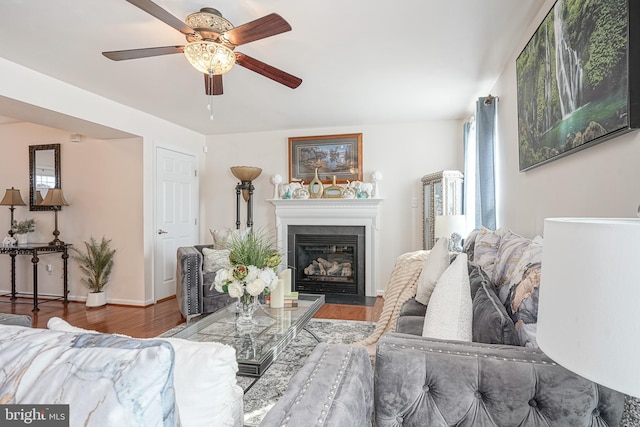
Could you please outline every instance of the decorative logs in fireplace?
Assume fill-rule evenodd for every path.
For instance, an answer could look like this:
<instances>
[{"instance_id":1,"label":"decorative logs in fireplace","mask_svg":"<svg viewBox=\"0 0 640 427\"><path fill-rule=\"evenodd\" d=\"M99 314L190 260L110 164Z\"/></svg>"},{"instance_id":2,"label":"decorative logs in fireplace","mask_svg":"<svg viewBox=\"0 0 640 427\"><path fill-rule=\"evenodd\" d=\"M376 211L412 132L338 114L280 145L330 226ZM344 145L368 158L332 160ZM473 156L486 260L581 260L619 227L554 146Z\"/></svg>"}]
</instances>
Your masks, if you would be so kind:
<instances>
[{"instance_id":1,"label":"decorative logs in fireplace","mask_svg":"<svg viewBox=\"0 0 640 427\"><path fill-rule=\"evenodd\" d=\"M335 261L331 262L321 257L313 260L311 264L304 268L304 272L306 276L312 276L316 280L331 280L332 277L339 277L341 281L345 278L350 278L353 274L352 263L346 262L339 263Z\"/></svg>"}]
</instances>

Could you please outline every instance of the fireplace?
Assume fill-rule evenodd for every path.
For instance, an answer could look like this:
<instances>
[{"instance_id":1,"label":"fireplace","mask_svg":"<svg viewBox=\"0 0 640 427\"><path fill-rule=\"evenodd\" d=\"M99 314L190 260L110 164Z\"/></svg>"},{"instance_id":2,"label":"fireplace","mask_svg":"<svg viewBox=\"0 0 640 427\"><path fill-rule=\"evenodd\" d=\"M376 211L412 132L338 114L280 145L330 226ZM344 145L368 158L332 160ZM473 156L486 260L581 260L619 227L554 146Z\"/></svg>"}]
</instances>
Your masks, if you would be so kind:
<instances>
[{"instance_id":1,"label":"fireplace","mask_svg":"<svg viewBox=\"0 0 640 427\"><path fill-rule=\"evenodd\" d=\"M294 291L309 293L322 293L328 295L352 295L365 296L365 226L331 226L293 225L288 227L288 245L289 250L287 264L293 267L292 287Z\"/></svg>"},{"instance_id":2,"label":"fireplace","mask_svg":"<svg viewBox=\"0 0 640 427\"><path fill-rule=\"evenodd\" d=\"M287 256L283 260L282 268L293 267L294 248L289 245L289 230L295 226L317 226L316 230L322 230L318 232L308 233L326 236L326 231L335 226L358 227L364 230L364 244L359 241L358 256L364 257L364 261L359 264L358 280L363 282L365 297L356 296L352 298L376 297L378 292L377 287L378 279L377 263L378 243L378 208L383 199L348 199L328 198L326 199L309 199L303 200L285 199L274 199L268 200L275 208L277 244ZM296 274L292 271L292 282L295 281ZM343 295L345 299L350 294L329 294L332 295Z\"/></svg>"}]
</instances>

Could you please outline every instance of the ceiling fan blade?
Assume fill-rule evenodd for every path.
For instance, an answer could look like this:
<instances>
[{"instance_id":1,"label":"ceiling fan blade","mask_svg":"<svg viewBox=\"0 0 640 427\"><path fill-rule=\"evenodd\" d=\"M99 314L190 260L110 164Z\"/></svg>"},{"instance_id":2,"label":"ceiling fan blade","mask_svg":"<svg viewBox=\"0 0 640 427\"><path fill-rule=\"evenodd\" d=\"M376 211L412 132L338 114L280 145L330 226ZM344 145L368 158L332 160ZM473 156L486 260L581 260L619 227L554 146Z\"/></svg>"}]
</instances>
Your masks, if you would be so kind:
<instances>
[{"instance_id":1,"label":"ceiling fan blade","mask_svg":"<svg viewBox=\"0 0 640 427\"><path fill-rule=\"evenodd\" d=\"M236 46L240 45L289 31L293 28L278 14L273 13L266 16L234 28L224 33L223 38L227 41Z\"/></svg>"},{"instance_id":2,"label":"ceiling fan blade","mask_svg":"<svg viewBox=\"0 0 640 427\"><path fill-rule=\"evenodd\" d=\"M246 68L282 84L293 89L297 88L302 83L302 79L301 79L251 57L236 51L236 63Z\"/></svg>"},{"instance_id":3,"label":"ceiling fan blade","mask_svg":"<svg viewBox=\"0 0 640 427\"><path fill-rule=\"evenodd\" d=\"M102 52L103 55L108 58L115 61L127 60L141 58L165 55L179 53L183 53L184 46L167 46L163 47L159 47L135 49L114 51Z\"/></svg>"},{"instance_id":4,"label":"ceiling fan blade","mask_svg":"<svg viewBox=\"0 0 640 427\"><path fill-rule=\"evenodd\" d=\"M177 18L156 4L149 0L125 0L134 5L161 21L186 35L191 35L195 34L195 31L181 20Z\"/></svg>"},{"instance_id":5,"label":"ceiling fan blade","mask_svg":"<svg viewBox=\"0 0 640 427\"><path fill-rule=\"evenodd\" d=\"M214 75L204 74L205 84L205 89L206 95L223 95L223 90L222 75Z\"/></svg>"}]
</instances>

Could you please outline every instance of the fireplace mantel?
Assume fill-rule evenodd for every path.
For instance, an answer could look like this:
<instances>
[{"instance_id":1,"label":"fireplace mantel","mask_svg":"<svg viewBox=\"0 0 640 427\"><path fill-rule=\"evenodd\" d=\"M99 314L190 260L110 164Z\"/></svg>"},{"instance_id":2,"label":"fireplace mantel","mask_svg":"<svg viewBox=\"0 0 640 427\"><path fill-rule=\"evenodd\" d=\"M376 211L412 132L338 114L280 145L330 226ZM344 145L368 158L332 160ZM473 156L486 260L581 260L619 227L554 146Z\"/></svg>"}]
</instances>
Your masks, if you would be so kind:
<instances>
[{"instance_id":1,"label":"fireplace mantel","mask_svg":"<svg viewBox=\"0 0 640 427\"><path fill-rule=\"evenodd\" d=\"M339 199L306 199L302 200L290 199L274 199L268 200L275 208L277 244L285 253L289 252L287 234L289 225L340 225L365 226L365 277L366 281L365 288L366 296L377 297L377 284L376 271L378 247L377 241L379 218L379 206L384 199Z\"/></svg>"}]
</instances>

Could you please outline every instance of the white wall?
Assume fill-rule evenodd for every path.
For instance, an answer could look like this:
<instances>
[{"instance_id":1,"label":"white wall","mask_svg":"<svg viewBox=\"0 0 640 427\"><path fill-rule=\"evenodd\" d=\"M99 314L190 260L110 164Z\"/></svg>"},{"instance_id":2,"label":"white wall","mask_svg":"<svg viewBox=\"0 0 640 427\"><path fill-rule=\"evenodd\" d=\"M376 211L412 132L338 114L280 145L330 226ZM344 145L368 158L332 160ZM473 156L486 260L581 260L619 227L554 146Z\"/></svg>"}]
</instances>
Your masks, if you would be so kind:
<instances>
[{"instance_id":1,"label":"white wall","mask_svg":"<svg viewBox=\"0 0 640 427\"><path fill-rule=\"evenodd\" d=\"M0 140L4 142L0 164L0 180L5 186L18 188L27 206L16 206L14 217L18 220L36 218L36 232L29 234L29 241L45 243L53 239L54 213L50 211L29 211L29 145L61 143L61 182L69 207L63 207L58 214L58 224L60 239L79 248L91 235L99 240L103 235L113 240L112 246L118 250L112 280L107 289L111 302L134 303L144 301L144 258L142 228L142 174L142 142L140 138L105 141L85 138L82 143L69 142L68 132L24 122L0 126ZM62 294L62 262L60 253L40 256L39 271L39 292L43 294ZM32 292L32 274L31 256L21 256L16 259L18 290ZM69 289L71 299L83 299L88 291L80 282L81 275L75 262L69 261ZM9 291L10 256L2 256L0 260L0 269L7 274L1 282L2 291ZM7 206L0 209L0 235L4 236L9 227L10 212ZM48 263L54 268L52 274L48 274L44 269Z\"/></svg>"},{"instance_id":2,"label":"white wall","mask_svg":"<svg viewBox=\"0 0 640 427\"><path fill-rule=\"evenodd\" d=\"M384 175L379 187L384 201L381 205L380 248L379 265L375 266L378 278L378 293L383 292L397 257L404 252L422 249L422 194L421 179L424 175L442 170L454 169L462 170L462 124L459 120L430 122L317 129L292 130L264 133L239 134L207 137L208 149L206 175L201 177L201 189L206 211L204 219L205 230L212 228L235 228L235 190L236 180L228 169L232 166L241 165L262 167L263 173L254 183L254 226L275 229L274 207L265 200L273 198L273 186L269 179L277 173L288 181L288 137L341 134L346 133L363 133L363 159L364 181L370 181L372 172L379 169ZM246 224L246 204L242 203L241 222ZM202 241L211 242L211 237L206 230Z\"/></svg>"},{"instance_id":3,"label":"white wall","mask_svg":"<svg viewBox=\"0 0 640 427\"><path fill-rule=\"evenodd\" d=\"M635 131L548 163L526 172L519 172L516 93L516 73L515 60L554 2L548 0L523 34L520 45L490 93L499 96L499 134L501 139L498 146L498 215L502 226L528 237L543 233L543 219L549 217L570 216L621 217L634 217L640 201L640 133Z\"/></svg>"},{"instance_id":4,"label":"white wall","mask_svg":"<svg viewBox=\"0 0 640 427\"><path fill-rule=\"evenodd\" d=\"M122 141L108 142L97 151L97 144L87 143L88 156L100 154L94 158L112 162L118 156L118 161L112 164L111 179L124 167L126 171L117 177L115 184L129 185L136 200L130 205L127 194L124 199L128 204L120 203L121 197L108 198L108 207L111 211L110 224L119 221L122 231L132 246L130 250L136 251L135 262L128 271L123 287L108 294L109 301L137 305L153 303L153 248L155 236L154 215L154 164L155 148L159 146L181 150L199 158L199 168L202 173L205 167L205 159L202 151L205 141L204 136L166 121L80 89L0 58L0 110L5 115L11 116L7 103L21 114L31 106L38 111L30 122L41 123L57 122L61 124L60 130L66 131L63 139L67 141L70 133L78 133L75 124L90 135L91 124L119 130L138 137L135 149ZM73 228L88 225L104 206L88 205L86 215L73 224ZM81 184L87 178L80 174L63 177L65 194L73 201L76 196L66 189L73 183ZM3 160L13 148L9 148L12 140L1 140L0 145ZM15 177L4 178L0 184L10 188ZM66 233L65 222L66 209L60 216L60 228ZM49 142L59 142L61 137L53 130ZM101 228L88 227L83 231L98 234ZM28 152L25 147L24 173L28 170ZM118 233L114 228L110 236L117 237ZM95 169L101 171L102 164L97 164ZM62 163L68 165L68 158L63 158ZM78 240L87 238L84 234ZM116 187L108 187L114 192ZM86 150L79 147L73 150ZM85 162L76 158L79 163Z\"/></svg>"}]
</instances>

